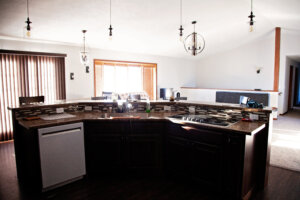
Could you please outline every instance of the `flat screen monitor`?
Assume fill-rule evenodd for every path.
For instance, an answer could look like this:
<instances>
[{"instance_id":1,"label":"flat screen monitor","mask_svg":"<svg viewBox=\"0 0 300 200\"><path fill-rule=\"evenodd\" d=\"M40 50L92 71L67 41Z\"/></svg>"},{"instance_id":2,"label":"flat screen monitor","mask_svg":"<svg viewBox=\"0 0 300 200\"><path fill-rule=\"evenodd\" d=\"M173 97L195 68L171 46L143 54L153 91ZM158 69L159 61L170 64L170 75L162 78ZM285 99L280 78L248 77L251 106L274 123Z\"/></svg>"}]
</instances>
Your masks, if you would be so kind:
<instances>
[{"instance_id":1,"label":"flat screen monitor","mask_svg":"<svg viewBox=\"0 0 300 200\"><path fill-rule=\"evenodd\" d=\"M164 99L165 100L169 100L173 93L173 88L160 88L160 98Z\"/></svg>"}]
</instances>

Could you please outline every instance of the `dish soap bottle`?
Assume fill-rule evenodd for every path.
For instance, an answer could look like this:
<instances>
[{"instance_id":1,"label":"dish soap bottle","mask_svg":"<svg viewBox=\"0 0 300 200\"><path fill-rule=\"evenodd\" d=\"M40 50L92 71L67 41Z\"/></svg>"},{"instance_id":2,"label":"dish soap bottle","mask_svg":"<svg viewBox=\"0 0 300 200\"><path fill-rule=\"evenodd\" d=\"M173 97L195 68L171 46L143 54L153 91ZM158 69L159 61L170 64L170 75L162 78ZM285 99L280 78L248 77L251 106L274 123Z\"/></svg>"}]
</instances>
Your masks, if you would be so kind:
<instances>
[{"instance_id":1,"label":"dish soap bottle","mask_svg":"<svg viewBox=\"0 0 300 200\"><path fill-rule=\"evenodd\" d=\"M150 113L151 109L150 102L148 98L146 106L146 113Z\"/></svg>"}]
</instances>

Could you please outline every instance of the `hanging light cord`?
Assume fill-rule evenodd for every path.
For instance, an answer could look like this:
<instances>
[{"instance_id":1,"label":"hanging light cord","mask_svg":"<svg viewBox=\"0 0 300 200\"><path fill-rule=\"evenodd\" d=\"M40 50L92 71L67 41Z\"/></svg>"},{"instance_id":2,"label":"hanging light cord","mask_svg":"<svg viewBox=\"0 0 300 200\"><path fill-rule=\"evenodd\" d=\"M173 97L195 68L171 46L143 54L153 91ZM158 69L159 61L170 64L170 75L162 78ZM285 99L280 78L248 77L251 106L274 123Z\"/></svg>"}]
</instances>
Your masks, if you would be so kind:
<instances>
[{"instance_id":1,"label":"hanging light cord","mask_svg":"<svg viewBox=\"0 0 300 200\"><path fill-rule=\"evenodd\" d=\"M29 9L28 0L27 1L27 16L29 19Z\"/></svg>"},{"instance_id":2,"label":"hanging light cord","mask_svg":"<svg viewBox=\"0 0 300 200\"><path fill-rule=\"evenodd\" d=\"M111 13L112 15L111 9L112 11L111 6L111 0L110 1L110 21L109 32L110 40L112 36L112 31L113 29L111 25Z\"/></svg>"},{"instance_id":3,"label":"hanging light cord","mask_svg":"<svg viewBox=\"0 0 300 200\"><path fill-rule=\"evenodd\" d=\"M180 28L179 29L180 33L179 34L181 40L183 35L183 30L184 30L182 26L182 0L180 0Z\"/></svg>"},{"instance_id":4,"label":"hanging light cord","mask_svg":"<svg viewBox=\"0 0 300 200\"><path fill-rule=\"evenodd\" d=\"M111 0L110 1L110 26L111 24Z\"/></svg>"},{"instance_id":5,"label":"hanging light cord","mask_svg":"<svg viewBox=\"0 0 300 200\"><path fill-rule=\"evenodd\" d=\"M182 0L180 0L180 25L182 25Z\"/></svg>"},{"instance_id":6,"label":"hanging light cord","mask_svg":"<svg viewBox=\"0 0 300 200\"><path fill-rule=\"evenodd\" d=\"M253 0L251 0L251 13L253 10Z\"/></svg>"},{"instance_id":7,"label":"hanging light cord","mask_svg":"<svg viewBox=\"0 0 300 200\"><path fill-rule=\"evenodd\" d=\"M85 52L85 31L83 36L84 48L84 54Z\"/></svg>"},{"instance_id":8,"label":"hanging light cord","mask_svg":"<svg viewBox=\"0 0 300 200\"><path fill-rule=\"evenodd\" d=\"M195 27L196 21L194 24L194 33L195 31Z\"/></svg>"}]
</instances>

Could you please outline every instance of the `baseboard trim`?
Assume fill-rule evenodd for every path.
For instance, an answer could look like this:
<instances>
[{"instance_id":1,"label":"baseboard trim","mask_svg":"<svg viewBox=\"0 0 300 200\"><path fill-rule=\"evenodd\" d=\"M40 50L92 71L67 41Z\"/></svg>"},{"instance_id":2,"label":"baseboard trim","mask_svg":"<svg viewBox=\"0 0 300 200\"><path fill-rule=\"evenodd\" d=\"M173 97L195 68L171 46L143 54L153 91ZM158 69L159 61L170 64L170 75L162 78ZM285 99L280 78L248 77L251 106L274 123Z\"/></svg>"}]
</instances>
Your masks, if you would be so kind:
<instances>
[{"instance_id":1,"label":"baseboard trim","mask_svg":"<svg viewBox=\"0 0 300 200\"><path fill-rule=\"evenodd\" d=\"M288 113L288 111L285 112L281 114L278 115L284 115Z\"/></svg>"}]
</instances>

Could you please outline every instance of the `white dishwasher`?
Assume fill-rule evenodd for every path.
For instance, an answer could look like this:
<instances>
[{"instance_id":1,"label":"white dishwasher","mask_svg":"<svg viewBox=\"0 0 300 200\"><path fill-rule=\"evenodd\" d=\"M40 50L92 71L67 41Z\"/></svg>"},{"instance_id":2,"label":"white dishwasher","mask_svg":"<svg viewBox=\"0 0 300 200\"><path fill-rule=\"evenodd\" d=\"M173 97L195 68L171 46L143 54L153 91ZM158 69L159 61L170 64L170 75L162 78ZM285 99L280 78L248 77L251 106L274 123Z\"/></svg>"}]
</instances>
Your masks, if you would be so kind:
<instances>
[{"instance_id":1,"label":"white dishwasher","mask_svg":"<svg viewBox=\"0 0 300 200\"><path fill-rule=\"evenodd\" d=\"M77 180L81 178L86 174L84 140L83 123L76 123L70 124L38 129L39 141L40 158L42 181L42 185L43 191L51 189L68 183Z\"/></svg>"}]
</instances>

